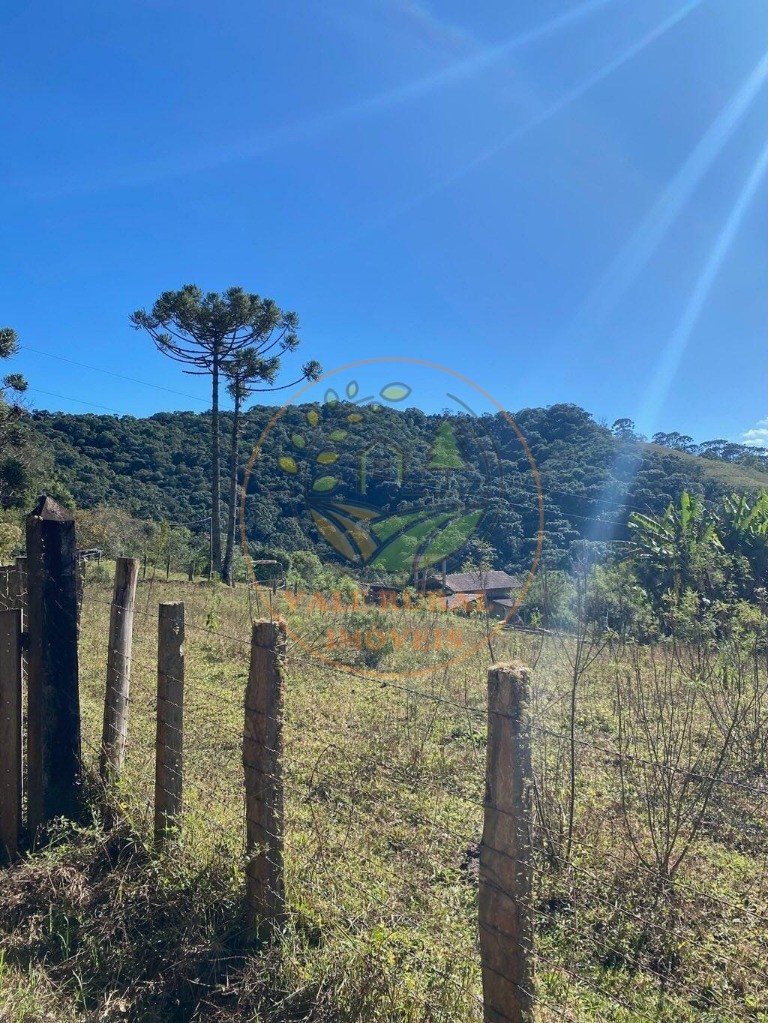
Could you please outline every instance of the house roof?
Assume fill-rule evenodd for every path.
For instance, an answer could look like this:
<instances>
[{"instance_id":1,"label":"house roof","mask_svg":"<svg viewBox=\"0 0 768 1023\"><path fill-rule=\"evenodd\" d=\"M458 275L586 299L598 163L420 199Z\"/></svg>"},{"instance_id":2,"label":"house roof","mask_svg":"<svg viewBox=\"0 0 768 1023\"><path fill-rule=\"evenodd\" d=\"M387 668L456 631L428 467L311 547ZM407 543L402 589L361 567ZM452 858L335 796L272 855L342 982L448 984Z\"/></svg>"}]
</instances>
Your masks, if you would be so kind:
<instances>
[{"instance_id":1,"label":"house roof","mask_svg":"<svg viewBox=\"0 0 768 1023\"><path fill-rule=\"evenodd\" d=\"M489 571L485 572L479 572L447 574L445 578L445 587L455 593L484 592L491 590L516 588L520 586L519 580L503 571Z\"/></svg>"},{"instance_id":2,"label":"house roof","mask_svg":"<svg viewBox=\"0 0 768 1023\"><path fill-rule=\"evenodd\" d=\"M447 610L453 610L457 608L466 607L471 603L482 598L483 594L478 592L461 592L452 594L445 595L445 605Z\"/></svg>"}]
</instances>

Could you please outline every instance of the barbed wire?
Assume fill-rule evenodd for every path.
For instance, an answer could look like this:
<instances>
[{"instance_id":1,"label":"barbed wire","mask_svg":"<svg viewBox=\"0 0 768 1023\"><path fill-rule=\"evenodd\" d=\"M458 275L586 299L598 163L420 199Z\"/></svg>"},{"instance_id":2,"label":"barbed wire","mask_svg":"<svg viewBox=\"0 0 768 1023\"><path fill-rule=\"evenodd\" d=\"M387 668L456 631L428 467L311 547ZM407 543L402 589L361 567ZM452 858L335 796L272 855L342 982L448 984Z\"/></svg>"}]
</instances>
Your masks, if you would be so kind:
<instances>
[{"instance_id":1,"label":"barbed wire","mask_svg":"<svg viewBox=\"0 0 768 1023\"><path fill-rule=\"evenodd\" d=\"M284 834L273 833L248 815L242 783L243 755L254 738L243 725L245 715L264 715L263 708L248 704L245 670L218 685L189 672L191 646L184 679L168 678L184 686L183 702L160 701L187 715L184 726L165 722L171 732L184 733L185 758L179 766L165 764L166 777L184 790L180 826L188 815L199 815L228 848L239 830L242 854L247 855L246 829L257 826L263 839L277 843L285 839L287 849L308 834L317 845L315 856L304 850L288 871L296 890L333 905L338 884L360 886L366 864L352 837L370 829L374 818L372 880L354 896L392 924L393 935L401 924L424 928L442 961L439 975L469 997L469 987L455 973L462 963L477 977L481 968L478 952L450 939L461 932L444 922L467 914L433 875L421 872L426 848L439 865L452 844L472 846L480 815L489 805L482 795L484 773L480 770L474 795L460 784L446 785L430 762L393 763L370 753L361 740L376 735L376 721L363 722L341 741L318 739L320 750L307 746L300 729L284 733L283 748L260 748L273 756L283 753L282 769L274 774L247 758L246 769L286 788ZM662 943L672 937L697 961L697 939L633 908L620 881L611 881L580 863L567 862L552 879L574 876L589 884L584 911L577 906L567 920L531 897L526 907L539 935L554 928L564 949L562 958L535 942L526 951L554 977L566 978L571 986L565 1007L549 995L550 980L530 992L520 986L541 1008L572 1023L579 1017L569 1012L581 997L604 1000L638 1020L655 1021L629 979L620 987L603 985L594 975L603 961L618 956L630 978L638 973L653 978L668 999L686 991L684 976L670 994L662 968L649 968L649 959L594 929L583 916L604 905L613 919L634 921L648 936ZM350 665L333 677L343 687L364 683L361 694L381 688L401 693L408 700L431 705L448 722L454 714L478 723L479 739L489 708L371 673ZM573 736L536 721L532 732L560 744L573 742L604 757L680 775L696 782L727 786L764 800L768 792L755 785L654 760L580 736ZM144 826L152 819L155 736L146 732L144 774L129 773L140 788L124 797L145 807ZM686 881L675 878L676 886L742 916L754 921L754 938L760 940L759 926L768 920L761 912L700 889L686 888ZM707 1005L723 1019L755 1020L741 998L721 1000L717 991L706 991ZM230 635L196 622L185 622L185 631L234 644L246 664L251 648L250 637ZM364 915L354 924L345 920L343 905L334 906L334 930L356 950L365 939ZM135 689L124 696L133 713L150 721L158 706L155 687ZM122 675L113 664L117 679L152 677L158 669L151 653L141 650ZM723 949L708 950L723 967L737 976L745 962ZM457 800L477 810L463 830L452 807ZM438 908L435 920L424 921L419 914L426 898ZM595 851L574 837L573 847L583 861ZM134 612L138 624L160 619L148 609ZM88 595L83 610L114 606ZM543 863L534 857L534 879L546 879ZM768 978L757 962L749 964L750 977ZM279 717L290 724L292 716L288 687L284 712ZM415 990L408 994L426 1009L430 1002ZM530 830L538 825L534 810L523 823ZM424 796L423 802L403 798L402 786L408 786L409 796ZM129 743L129 758L139 749L135 737ZM520 859L500 849L496 851L521 866ZM653 877L662 878L661 872L640 864ZM484 875L480 882L493 888L495 881ZM417 947L404 953L418 961ZM498 895L510 898L510 893L497 885ZM433 796L431 813L425 797ZM101 752L88 742L94 756Z\"/></svg>"},{"instance_id":2,"label":"barbed wire","mask_svg":"<svg viewBox=\"0 0 768 1023\"><path fill-rule=\"evenodd\" d=\"M394 777L413 785L424 781L423 775L415 776L404 769L375 758L365 755L358 750L355 755L358 761L376 769L388 772L390 777ZM692 887L677 877L675 881L677 886L690 891L698 897L710 899L736 912L746 913L768 924L768 918L747 906L730 901L706 891ZM481 810L486 805L478 799L473 799L456 789L438 788L441 793L452 798L458 798ZM316 769L319 761L310 762L299 758L291 754L289 771L284 777L295 777L295 767L300 767ZM443 822L429 821L423 816L408 810L412 819L431 824L446 833L452 833ZM570 862L568 868L597 880L605 881L580 866ZM220 696L219 692L207 687L198 687L193 684L186 683L187 688L201 691L206 695ZM251 735L237 734L238 741L235 748L239 751L244 740L251 741ZM333 748L340 753L345 752L335 743L325 744L323 753ZM655 876L661 878L661 873L641 863L642 867ZM466 835L458 835L454 831L453 835L463 841L468 840ZM198 740L194 748L199 752L204 748ZM576 841L575 845L583 852L588 852L587 847L581 846ZM237 709L243 709L243 701L237 700ZM565 740L570 738L556 733L558 738ZM266 751L277 754L279 750L269 749ZM369 792L370 798L376 798L374 794ZM221 750L220 742L216 749Z\"/></svg>"}]
</instances>

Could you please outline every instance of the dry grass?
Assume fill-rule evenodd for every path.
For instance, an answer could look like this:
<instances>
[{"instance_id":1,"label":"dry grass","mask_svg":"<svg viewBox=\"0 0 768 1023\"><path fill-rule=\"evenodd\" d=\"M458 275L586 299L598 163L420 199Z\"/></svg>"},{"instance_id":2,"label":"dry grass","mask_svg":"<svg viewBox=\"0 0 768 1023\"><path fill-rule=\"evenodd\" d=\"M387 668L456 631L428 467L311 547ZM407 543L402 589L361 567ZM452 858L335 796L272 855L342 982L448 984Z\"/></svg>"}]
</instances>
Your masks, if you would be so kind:
<instances>
[{"instance_id":1,"label":"dry grass","mask_svg":"<svg viewBox=\"0 0 768 1023\"><path fill-rule=\"evenodd\" d=\"M481 829L485 747L485 676L490 660L522 659L533 667L536 726L560 734L568 727L569 665L567 642L508 632L449 670L411 679L382 679L360 656L353 674L323 664L290 644L285 729L287 891L292 914L281 946L266 952L244 946L241 910L243 835L241 746L242 708L251 613L245 592L176 581L141 585L135 643L129 753L122 785L112 798L116 825L99 823L60 836L52 848L0 877L1 1015L17 1022L49 1019L101 1021L303 1020L387 1023L480 1020L480 979L476 941L476 851ZM574 852L567 865L537 855L536 895L540 1023L556 1019L717 1023L768 1020L768 902L766 797L721 785L691 852L671 886L640 865L628 837L614 757L617 736L614 653L605 652L581 682ZM146 850L153 761L157 601L181 599L187 606L187 682L185 700L185 812L182 839L170 855L157 859ZM81 651L84 742L91 758L100 734L110 586L92 579L86 590ZM565 786L563 740L539 734L535 755L551 824L561 812ZM292 616L294 629L319 642L329 616L306 613ZM389 649L376 667L383 670L415 668L414 653Z\"/></svg>"}]
</instances>

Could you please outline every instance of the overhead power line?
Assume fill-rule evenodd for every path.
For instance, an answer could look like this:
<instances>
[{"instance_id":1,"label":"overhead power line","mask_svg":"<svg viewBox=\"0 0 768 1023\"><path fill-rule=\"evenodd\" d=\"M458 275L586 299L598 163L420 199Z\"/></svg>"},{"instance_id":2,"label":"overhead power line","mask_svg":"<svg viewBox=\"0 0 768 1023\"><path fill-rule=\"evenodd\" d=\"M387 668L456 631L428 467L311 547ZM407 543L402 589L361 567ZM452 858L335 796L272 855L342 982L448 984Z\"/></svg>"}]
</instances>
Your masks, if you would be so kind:
<instances>
[{"instance_id":1,"label":"overhead power line","mask_svg":"<svg viewBox=\"0 0 768 1023\"><path fill-rule=\"evenodd\" d=\"M192 395L126 375L71 359L38 349L25 344L22 350L46 357L75 366L134 383L150 388L185 397L197 402L208 404L207 399Z\"/></svg>"}]
</instances>

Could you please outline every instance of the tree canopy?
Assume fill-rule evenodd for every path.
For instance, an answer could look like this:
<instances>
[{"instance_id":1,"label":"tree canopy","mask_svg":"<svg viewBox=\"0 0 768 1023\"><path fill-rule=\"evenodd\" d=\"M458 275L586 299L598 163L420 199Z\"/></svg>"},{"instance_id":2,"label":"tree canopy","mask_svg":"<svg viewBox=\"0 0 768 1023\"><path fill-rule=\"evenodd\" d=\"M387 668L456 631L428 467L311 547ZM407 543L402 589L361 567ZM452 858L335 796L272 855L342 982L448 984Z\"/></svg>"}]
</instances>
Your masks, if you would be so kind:
<instances>
[{"instance_id":1,"label":"tree canopy","mask_svg":"<svg viewBox=\"0 0 768 1023\"><path fill-rule=\"evenodd\" d=\"M298 329L299 322L296 313L283 310L272 300L233 286L222 293L204 292L196 285L188 284L176 291L164 291L154 303L150 311L140 309L131 314L130 321L137 330L146 330L161 353L189 367L184 372L211 376L212 387L210 488L211 496L213 567L218 573L222 568L221 537L221 473L219 403L221 375L245 349L250 353L251 390L273 390L283 354L295 351L299 344ZM321 371L318 362L310 361L304 365L299 379L315 379ZM258 389L257 380L265 385Z\"/></svg>"},{"instance_id":2,"label":"tree canopy","mask_svg":"<svg viewBox=\"0 0 768 1023\"><path fill-rule=\"evenodd\" d=\"M545 535L542 560L551 567L565 567L573 543L584 538L593 542L630 541L629 513L659 516L686 491L710 509L721 509L723 496L765 490L768 477L764 472L645 444L620 440L575 405L524 409L513 415L528 443L539 469L545 502ZM210 447L211 413L159 413L147 419L101 415L71 415L36 412L31 424L55 461L55 484L71 491L78 506L120 505L137 517L181 521L202 519L209 515ZM482 483L470 464L462 471L429 470L436 440L446 415L429 416L415 409L382 409L378 428L415 462L415 475L424 483L419 494L409 494L398 484L396 463L383 457L369 462L370 499L389 513L406 513L427 493L459 499ZM538 504L528 461L520 446L511 443L505 421L490 417L483 430L498 443L502 469L497 511L488 540L498 553L498 567L517 573L531 563L538 526ZM246 526L254 541L285 550L305 550L309 543L301 510L303 490L296 476L267 468L257 465L246 503ZM310 406L291 406L275 427L275 444L290 452L294 435L305 434ZM250 453L276 410L271 406L256 406L242 415L242 449ZM364 446L375 439L374 426L369 418L354 425ZM448 419L459 448L468 425L458 416ZM324 561L338 557L320 536L313 539ZM222 413L222 428L232 430L233 414ZM333 469L344 477L352 471L342 460ZM447 474L453 490L449 494L443 479ZM238 467L238 484L242 486L243 466Z\"/></svg>"}]
</instances>

